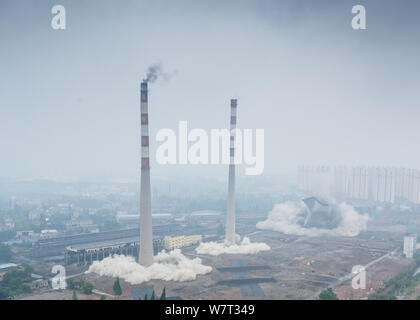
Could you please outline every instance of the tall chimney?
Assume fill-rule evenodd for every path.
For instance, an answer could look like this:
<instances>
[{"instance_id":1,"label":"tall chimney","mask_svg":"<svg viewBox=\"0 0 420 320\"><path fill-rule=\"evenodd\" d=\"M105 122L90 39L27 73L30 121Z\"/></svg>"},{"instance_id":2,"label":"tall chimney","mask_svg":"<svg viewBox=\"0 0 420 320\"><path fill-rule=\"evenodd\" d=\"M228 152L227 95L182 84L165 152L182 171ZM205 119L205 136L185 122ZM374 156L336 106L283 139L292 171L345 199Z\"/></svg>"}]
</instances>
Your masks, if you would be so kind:
<instances>
[{"instance_id":1,"label":"tall chimney","mask_svg":"<svg viewBox=\"0 0 420 320\"><path fill-rule=\"evenodd\" d=\"M226 230L226 242L230 244L234 244L236 239L235 226L235 162L235 132L237 120L237 99L231 99L231 113L230 128L231 132L230 139L230 161L229 170L228 193L227 213Z\"/></svg>"},{"instance_id":2,"label":"tall chimney","mask_svg":"<svg viewBox=\"0 0 420 320\"><path fill-rule=\"evenodd\" d=\"M148 117L148 84L146 80L141 83L141 179L140 202L140 238L139 261L140 264L147 267L153 264L153 246L152 225L151 202L150 170L149 151L149 140Z\"/></svg>"}]
</instances>

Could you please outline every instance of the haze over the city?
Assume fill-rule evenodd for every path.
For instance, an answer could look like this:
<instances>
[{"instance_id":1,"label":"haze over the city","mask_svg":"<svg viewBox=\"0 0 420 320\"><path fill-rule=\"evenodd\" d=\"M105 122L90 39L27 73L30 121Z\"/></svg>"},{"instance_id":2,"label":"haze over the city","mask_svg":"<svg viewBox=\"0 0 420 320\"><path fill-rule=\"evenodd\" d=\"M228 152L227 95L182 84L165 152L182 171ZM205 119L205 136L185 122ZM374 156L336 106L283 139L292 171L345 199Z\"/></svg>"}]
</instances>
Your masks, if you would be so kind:
<instances>
[{"instance_id":1,"label":"haze over the city","mask_svg":"<svg viewBox=\"0 0 420 320\"><path fill-rule=\"evenodd\" d=\"M175 174L182 171L185 175L220 173L224 177L226 166L158 166L154 161L156 131L162 128L177 129L178 121L187 120L190 128L228 128L229 98L238 98L238 123L241 128L265 129L265 173L295 174L296 166L303 163L417 167L420 112L418 106L420 80L418 58L420 51L418 40L420 25L417 14L420 4L414 1L357 1L367 7L367 30L354 31L351 27L353 1L275 1L271 0L211 1L60 1L66 8L67 30L52 30L50 10L56 1L27 1L0 2L0 146L1 150L0 177L137 177L139 167L139 85L149 65L160 61L171 77L167 80L161 79L150 85L150 123L152 174Z\"/></svg>"}]
</instances>

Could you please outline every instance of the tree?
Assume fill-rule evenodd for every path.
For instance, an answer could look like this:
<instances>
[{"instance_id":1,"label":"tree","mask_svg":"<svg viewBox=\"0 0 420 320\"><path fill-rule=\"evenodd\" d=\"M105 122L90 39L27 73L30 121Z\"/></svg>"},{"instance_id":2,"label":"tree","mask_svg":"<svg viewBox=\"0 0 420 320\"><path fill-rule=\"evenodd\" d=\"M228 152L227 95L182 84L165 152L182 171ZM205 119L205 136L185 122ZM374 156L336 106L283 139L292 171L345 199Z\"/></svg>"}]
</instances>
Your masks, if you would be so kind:
<instances>
[{"instance_id":1,"label":"tree","mask_svg":"<svg viewBox=\"0 0 420 320\"><path fill-rule=\"evenodd\" d=\"M339 300L337 296L332 289L333 288L328 288L328 289L321 292L319 296L319 299L322 300Z\"/></svg>"},{"instance_id":2,"label":"tree","mask_svg":"<svg viewBox=\"0 0 420 320\"><path fill-rule=\"evenodd\" d=\"M144 299L144 300L148 300L148 296L146 292Z\"/></svg>"},{"instance_id":3,"label":"tree","mask_svg":"<svg viewBox=\"0 0 420 320\"><path fill-rule=\"evenodd\" d=\"M103 295L101 295L100 298L100 300L106 300L106 297Z\"/></svg>"},{"instance_id":4,"label":"tree","mask_svg":"<svg viewBox=\"0 0 420 320\"><path fill-rule=\"evenodd\" d=\"M0 285L0 300L4 300L8 298L11 294L9 289L5 287L1 287Z\"/></svg>"},{"instance_id":5,"label":"tree","mask_svg":"<svg viewBox=\"0 0 420 320\"><path fill-rule=\"evenodd\" d=\"M74 300L78 300L76 293L75 289L74 291L73 289L73 294L72 299Z\"/></svg>"},{"instance_id":6,"label":"tree","mask_svg":"<svg viewBox=\"0 0 420 320\"><path fill-rule=\"evenodd\" d=\"M30 292L30 288L27 284L30 279L30 272L29 274L22 270L12 270L4 274L1 282L1 286L8 290L8 297L15 296L20 294ZM4 296L4 291L3 294Z\"/></svg>"},{"instance_id":7,"label":"tree","mask_svg":"<svg viewBox=\"0 0 420 320\"><path fill-rule=\"evenodd\" d=\"M94 288L93 284L89 282L85 282L83 285L83 292L86 294L91 294L93 289L94 289Z\"/></svg>"},{"instance_id":8,"label":"tree","mask_svg":"<svg viewBox=\"0 0 420 320\"><path fill-rule=\"evenodd\" d=\"M117 278L114 283L113 288L114 294L119 296L120 295L122 294L122 290L120 285L119 278Z\"/></svg>"},{"instance_id":9,"label":"tree","mask_svg":"<svg viewBox=\"0 0 420 320\"><path fill-rule=\"evenodd\" d=\"M9 247L5 245L0 243L0 262L9 262L11 257L12 257L12 253Z\"/></svg>"},{"instance_id":10,"label":"tree","mask_svg":"<svg viewBox=\"0 0 420 320\"><path fill-rule=\"evenodd\" d=\"M31 268L31 266L27 264L24 264L22 265L24 268L23 272L24 271L26 275L30 276L33 272L34 270L32 266Z\"/></svg>"},{"instance_id":11,"label":"tree","mask_svg":"<svg viewBox=\"0 0 420 320\"><path fill-rule=\"evenodd\" d=\"M164 287L164 288L161 295L160 300L166 300L166 287Z\"/></svg>"},{"instance_id":12,"label":"tree","mask_svg":"<svg viewBox=\"0 0 420 320\"><path fill-rule=\"evenodd\" d=\"M150 300L155 300L155 294L154 290L153 290Z\"/></svg>"},{"instance_id":13,"label":"tree","mask_svg":"<svg viewBox=\"0 0 420 320\"><path fill-rule=\"evenodd\" d=\"M75 289L75 284L73 279L69 278L70 279L66 279L67 288L71 290L74 289Z\"/></svg>"}]
</instances>

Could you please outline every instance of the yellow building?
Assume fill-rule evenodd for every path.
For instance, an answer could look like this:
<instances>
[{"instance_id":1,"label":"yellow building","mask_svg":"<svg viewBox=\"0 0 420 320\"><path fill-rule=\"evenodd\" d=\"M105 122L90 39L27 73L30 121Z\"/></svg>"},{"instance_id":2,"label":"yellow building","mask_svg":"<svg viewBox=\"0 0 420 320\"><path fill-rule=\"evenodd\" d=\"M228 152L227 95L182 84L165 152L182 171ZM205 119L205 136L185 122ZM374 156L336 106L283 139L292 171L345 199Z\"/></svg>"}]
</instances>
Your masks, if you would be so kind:
<instances>
[{"instance_id":1,"label":"yellow building","mask_svg":"<svg viewBox=\"0 0 420 320\"><path fill-rule=\"evenodd\" d=\"M163 240L164 244L164 248L167 250L170 250L189 246L202 241L202 236L200 235L193 235L191 236L181 236L175 237L165 236Z\"/></svg>"}]
</instances>

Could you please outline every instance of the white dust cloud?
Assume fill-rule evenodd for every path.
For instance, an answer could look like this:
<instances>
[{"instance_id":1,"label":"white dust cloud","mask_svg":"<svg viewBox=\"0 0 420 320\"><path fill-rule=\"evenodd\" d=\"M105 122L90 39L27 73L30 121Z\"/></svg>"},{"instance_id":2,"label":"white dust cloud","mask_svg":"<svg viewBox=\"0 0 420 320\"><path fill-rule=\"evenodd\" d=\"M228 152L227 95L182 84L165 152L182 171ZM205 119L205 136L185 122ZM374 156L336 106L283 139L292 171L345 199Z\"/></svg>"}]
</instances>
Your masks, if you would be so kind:
<instances>
[{"instance_id":1,"label":"white dust cloud","mask_svg":"<svg viewBox=\"0 0 420 320\"><path fill-rule=\"evenodd\" d=\"M271 249L267 244L263 243L252 243L248 237L244 237L242 241L238 244L230 245L226 243L208 242L202 242L196 249L197 254L206 254L215 256L223 254L256 254L262 251L266 251Z\"/></svg>"},{"instance_id":2,"label":"white dust cloud","mask_svg":"<svg viewBox=\"0 0 420 320\"><path fill-rule=\"evenodd\" d=\"M256 228L264 230L271 230L281 232L287 234L313 236L321 236L325 235L332 236L348 236L350 237L357 236L361 231L366 229L370 217L366 214L358 214L352 206L345 203L338 204L338 210L341 215L342 220L336 229L305 228L298 223L300 216L305 211L305 205L301 202L289 202L277 204L269 214L266 220L257 223Z\"/></svg>"},{"instance_id":3,"label":"white dust cloud","mask_svg":"<svg viewBox=\"0 0 420 320\"><path fill-rule=\"evenodd\" d=\"M112 257L108 257L101 261L94 261L86 273L95 273L101 276L118 277L133 285L135 285L155 279L167 281L177 281L182 282L195 280L197 276L212 272L212 267L203 265L200 258L189 259L182 254L180 248L169 252L161 251L155 258L155 263L148 267L139 265L132 256L116 255Z\"/></svg>"}]
</instances>

